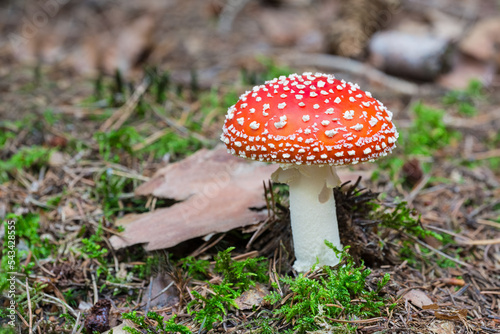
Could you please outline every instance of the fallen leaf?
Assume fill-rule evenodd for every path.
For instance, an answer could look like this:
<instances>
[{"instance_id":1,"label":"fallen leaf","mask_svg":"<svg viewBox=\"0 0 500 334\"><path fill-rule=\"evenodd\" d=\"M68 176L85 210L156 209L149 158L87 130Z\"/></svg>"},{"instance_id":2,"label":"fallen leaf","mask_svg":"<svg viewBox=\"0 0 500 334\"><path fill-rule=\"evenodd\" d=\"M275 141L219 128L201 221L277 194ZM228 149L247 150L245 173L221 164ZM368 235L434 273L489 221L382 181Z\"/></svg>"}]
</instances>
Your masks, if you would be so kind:
<instances>
[{"instance_id":1,"label":"fallen leaf","mask_svg":"<svg viewBox=\"0 0 500 334\"><path fill-rule=\"evenodd\" d=\"M498 52L495 47L496 44L500 44L500 34L498 33L500 30L500 17L496 16L478 21L467 36L459 44L461 51L479 60L484 61L492 60L496 52Z\"/></svg>"},{"instance_id":2,"label":"fallen leaf","mask_svg":"<svg viewBox=\"0 0 500 334\"><path fill-rule=\"evenodd\" d=\"M143 296L141 303L142 305L146 305L149 298L150 307L162 308L172 306L178 303L179 301L178 293L174 285L172 280L169 275L165 274L159 274L153 278L151 289L151 295L149 292L150 286L147 287ZM162 291L168 287L169 287L166 291Z\"/></svg>"},{"instance_id":3,"label":"fallen leaf","mask_svg":"<svg viewBox=\"0 0 500 334\"><path fill-rule=\"evenodd\" d=\"M256 286L244 292L238 297L234 300L238 306L240 310L247 310L251 309L255 306L261 305L263 301L265 296L269 294L269 290L265 286L261 284L257 284Z\"/></svg>"},{"instance_id":4,"label":"fallen leaf","mask_svg":"<svg viewBox=\"0 0 500 334\"><path fill-rule=\"evenodd\" d=\"M492 75L491 71L492 71L491 67L486 63L461 54L458 54L455 60L455 64L450 72L440 75L437 80L437 83L442 86L449 89L464 89L469 85L470 80L475 79L482 78L484 84L489 85L489 79Z\"/></svg>"},{"instance_id":5,"label":"fallen leaf","mask_svg":"<svg viewBox=\"0 0 500 334\"><path fill-rule=\"evenodd\" d=\"M437 334L454 334L455 325L451 322L447 321L433 321L428 327L431 332Z\"/></svg>"},{"instance_id":6,"label":"fallen leaf","mask_svg":"<svg viewBox=\"0 0 500 334\"><path fill-rule=\"evenodd\" d=\"M114 248L120 248L144 242L147 250L152 250L172 247L183 241L213 233L225 232L232 229L257 223L267 217L267 213L249 210L253 207L264 207L263 182L269 180L271 173L278 167L258 162L251 162L228 154L225 148L221 146L211 151L204 149L181 161L170 165L158 171L154 177L135 191L139 195L152 195L162 198L169 198L183 201L167 208L158 209L149 213L125 217L116 223L125 227L125 231L119 236L113 236L110 240Z\"/></svg>"},{"instance_id":7,"label":"fallen leaf","mask_svg":"<svg viewBox=\"0 0 500 334\"><path fill-rule=\"evenodd\" d=\"M59 167L65 165L70 159L70 158L67 154L57 151L55 151L50 154L48 164L52 167Z\"/></svg>"},{"instance_id":8,"label":"fallen leaf","mask_svg":"<svg viewBox=\"0 0 500 334\"><path fill-rule=\"evenodd\" d=\"M423 306L433 304L433 302L427 295L424 291L417 289L413 289L406 293L403 297L405 299L409 301L414 305L420 308L423 308Z\"/></svg>"},{"instance_id":9,"label":"fallen leaf","mask_svg":"<svg viewBox=\"0 0 500 334\"><path fill-rule=\"evenodd\" d=\"M427 305L423 305L422 308L424 310L438 310L439 308L440 307L436 304L431 304Z\"/></svg>"},{"instance_id":10,"label":"fallen leaf","mask_svg":"<svg viewBox=\"0 0 500 334\"><path fill-rule=\"evenodd\" d=\"M449 310L439 311L441 312L436 311L435 314L436 319L443 320L460 320L464 319L467 315L467 310L465 309L461 309L459 310ZM448 313L443 313L446 312Z\"/></svg>"}]
</instances>

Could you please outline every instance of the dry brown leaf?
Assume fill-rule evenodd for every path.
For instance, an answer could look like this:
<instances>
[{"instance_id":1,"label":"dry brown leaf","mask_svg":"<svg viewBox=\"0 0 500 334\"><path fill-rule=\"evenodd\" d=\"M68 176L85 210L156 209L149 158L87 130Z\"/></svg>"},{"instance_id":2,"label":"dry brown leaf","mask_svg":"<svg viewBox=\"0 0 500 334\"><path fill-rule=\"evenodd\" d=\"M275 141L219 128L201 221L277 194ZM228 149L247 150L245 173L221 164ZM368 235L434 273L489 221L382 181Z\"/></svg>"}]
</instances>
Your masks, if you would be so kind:
<instances>
[{"instance_id":1,"label":"dry brown leaf","mask_svg":"<svg viewBox=\"0 0 500 334\"><path fill-rule=\"evenodd\" d=\"M420 308L423 308L423 306L433 304L433 302L427 295L424 291L417 289L413 289L406 293L403 297L404 298L409 301L414 305Z\"/></svg>"},{"instance_id":2,"label":"dry brown leaf","mask_svg":"<svg viewBox=\"0 0 500 334\"><path fill-rule=\"evenodd\" d=\"M460 320L464 319L467 315L467 310L465 309L462 309L458 310L447 310L439 312L436 311L435 314L436 319L443 320ZM448 313L443 313L446 312Z\"/></svg>"},{"instance_id":3,"label":"dry brown leaf","mask_svg":"<svg viewBox=\"0 0 500 334\"><path fill-rule=\"evenodd\" d=\"M269 290L265 286L261 284L257 284L256 286L242 293L239 297L235 299L236 304L237 304L240 310L247 310L251 309L255 306L261 305L265 296L269 294Z\"/></svg>"},{"instance_id":4,"label":"dry brown leaf","mask_svg":"<svg viewBox=\"0 0 500 334\"><path fill-rule=\"evenodd\" d=\"M213 233L219 233L258 222L267 216L266 212L253 211L248 208L265 206L262 181L267 181L276 166L255 162L250 162L227 153L225 148L220 147L212 151L204 149L182 161L170 165L162 169L149 181L136 190L137 195L152 195L162 198L171 198L184 201L170 207L143 214L125 217L117 221L117 225L124 225L125 230L120 237L114 235L110 240L114 248L120 248L145 242L147 251L171 247L183 241Z\"/></svg>"},{"instance_id":5,"label":"dry brown leaf","mask_svg":"<svg viewBox=\"0 0 500 334\"><path fill-rule=\"evenodd\" d=\"M431 304L427 305L423 305L422 308L424 310L438 310L439 308L440 307L436 304Z\"/></svg>"},{"instance_id":6,"label":"dry brown leaf","mask_svg":"<svg viewBox=\"0 0 500 334\"><path fill-rule=\"evenodd\" d=\"M492 68L487 63L459 54L457 57L455 65L451 71L442 75L437 79L437 83L449 89L465 89L471 80L480 78L484 80L492 76ZM487 85L490 83L486 82L484 83Z\"/></svg>"},{"instance_id":7,"label":"dry brown leaf","mask_svg":"<svg viewBox=\"0 0 500 334\"><path fill-rule=\"evenodd\" d=\"M146 288L147 293L144 293L141 303L143 305L149 304L150 307L163 308L175 305L179 302L179 294L172 281L171 277L167 274L159 274L153 278L151 285ZM166 291L162 291L168 287L169 287ZM151 294L149 294L149 289L151 289Z\"/></svg>"},{"instance_id":8,"label":"dry brown leaf","mask_svg":"<svg viewBox=\"0 0 500 334\"><path fill-rule=\"evenodd\" d=\"M470 32L460 43L460 48L464 53L482 61L492 60L494 56L499 51L495 49L495 44L500 44L500 34L498 33L500 30L500 17L496 16L478 21L476 25L472 28Z\"/></svg>"},{"instance_id":9,"label":"dry brown leaf","mask_svg":"<svg viewBox=\"0 0 500 334\"><path fill-rule=\"evenodd\" d=\"M451 322L447 321L434 321L429 325L429 329L432 333L439 334L454 334L455 325Z\"/></svg>"}]
</instances>

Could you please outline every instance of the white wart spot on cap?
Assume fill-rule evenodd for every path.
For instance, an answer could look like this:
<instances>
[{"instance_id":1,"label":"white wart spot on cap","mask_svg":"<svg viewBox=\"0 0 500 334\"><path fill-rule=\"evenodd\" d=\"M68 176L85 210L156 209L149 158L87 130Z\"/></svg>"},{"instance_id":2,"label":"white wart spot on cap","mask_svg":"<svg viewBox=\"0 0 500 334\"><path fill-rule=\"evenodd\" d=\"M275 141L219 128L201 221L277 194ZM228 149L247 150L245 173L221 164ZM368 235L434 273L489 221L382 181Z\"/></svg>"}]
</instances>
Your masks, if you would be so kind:
<instances>
[{"instance_id":1,"label":"white wart spot on cap","mask_svg":"<svg viewBox=\"0 0 500 334\"><path fill-rule=\"evenodd\" d=\"M356 125L349 127L354 130L359 131L363 129L363 125L359 123L356 124Z\"/></svg>"},{"instance_id":2,"label":"white wart spot on cap","mask_svg":"<svg viewBox=\"0 0 500 334\"><path fill-rule=\"evenodd\" d=\"M373 115L369 121L369 123L371 127L375 126L378 122L377 117L376 119Z\"/></svg>"},{"instance_id":3,"label":"white wart spot on cap","mask_svg":"<svg viewBox=\"0 0 500 334\"><path fill-rule=\"evenodd\" d=\"M281 128L285 127L285 126L287 123L287 117L288 116L284 115L280 117L280 121L279 122L275 122L274 125L277 129L281 129Z\"/></svg>"},{"instance_id":4,"label":"white wart spot on cap","mask_svg":"<svg viewBox=\"0 0 500 334\"><path fill-rule=\"evenodd\" d=\"M325 131L325 135L328 137L333 137L336 133L337 135L338 131L334 129L330 130Z\"/></svg>"},{"instance_id":5,"label":"white wart spot on cap","mask_svg":"<svg viewBox=\"0 0 500 334\"><path fill-rule=\"evenodd\" d=\"M343 117L345 119L349 120L353 119L354 115L354 110L348 110L344 112Z\"/></svg>"},{"instance_id":6,"label":"white wart spot on cap","mask_svg":"<svg viewBox=\"0 0 500 334\"><path fill-rule=\"evenodd\" d=\"M253 130L257 130L260 126L260 123L258 123L255 121L254 121L250 124L250 128L255 129Z\"/></svg>"}]
</instances>

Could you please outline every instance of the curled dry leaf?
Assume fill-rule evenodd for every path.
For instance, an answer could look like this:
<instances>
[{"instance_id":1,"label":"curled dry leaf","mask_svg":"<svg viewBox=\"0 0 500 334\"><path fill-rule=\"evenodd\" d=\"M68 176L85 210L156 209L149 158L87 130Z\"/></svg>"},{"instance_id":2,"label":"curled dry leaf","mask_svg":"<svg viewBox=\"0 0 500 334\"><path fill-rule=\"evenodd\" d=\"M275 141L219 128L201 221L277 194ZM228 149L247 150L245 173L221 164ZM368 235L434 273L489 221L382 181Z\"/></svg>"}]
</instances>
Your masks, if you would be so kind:
<instances>
[{"instance_id":1,"label":"curled dry leaf","mask_svg":"<svg viewBox=\"0 0 500 334\"><path fill-rule=\"evenodd\" d=\"M406 293L403 297L405 299L412 303L414 305L422 309L424 306L433 304L433 302L427 295L424 291L417 289L413 289Z\"/></svg>"}]
</instances>

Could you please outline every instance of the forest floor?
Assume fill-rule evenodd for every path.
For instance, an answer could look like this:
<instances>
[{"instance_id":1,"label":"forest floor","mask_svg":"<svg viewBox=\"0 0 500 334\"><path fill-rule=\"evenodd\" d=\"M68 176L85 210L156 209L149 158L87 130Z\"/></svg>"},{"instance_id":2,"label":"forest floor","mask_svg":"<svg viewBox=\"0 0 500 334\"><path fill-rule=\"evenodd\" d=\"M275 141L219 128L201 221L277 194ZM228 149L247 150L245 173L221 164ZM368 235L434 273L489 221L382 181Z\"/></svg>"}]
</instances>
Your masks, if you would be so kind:
<instances>
[{"instance_id":1,"label":"forest floor","mask_svg":"<svg viewBox=\"0 0 500 334\"><path fill-rule=\"evenodd\" d=\"M110 28L102 43L94 42L97 31L86 30L84 38L74 26L65 35L88 40L65 49L65 62L52 63L45 61L57 48L52 43L22 43L27 58L20 62L13 51L0 44L0 170L1 264L0 331L8 333L90 333L114 328L112 333L227 333L306 333L499 333L500 327L500 82L496 73L486 86L482 80L469 80L459 89L431 83L400 81L418 89L413 93L401 92L389 76L375 82L370 75L348 70L336 74L370 91L392 110L401 137L393 154L376 162L341 168L340 175L346 183L335 191L342 243L349 246L340 265L299 274L292 269L293 259L287 188L276 184L261 185L262 202L259 222L252 224L209 234L188 236L174 245L152 248L139 239L126 247L114 247L114 239L128 232L127 220L182 204L184 198L138 193L139 186L151 183L160 169L181 162L203 171L212 161L190 159L202 149L215 150L227 109L245 91L269 78L307 71L332 72L332 67L288 62L279 56L289 44L314 50L315 30L311 17L336 14L335 5L309 10L304 24L311 31L306 40L268 23L265 36L257 39L254 31L238 34L240 29L277 13L280 9L252 4L246 9L257 16L236 26L232 34L209 45L203 27L221 11L216 0L202 14L179 8L183 15L162 24L160 31L173 37L158 45L160 37L144 38L152 31L147 22L133 19L137 39L136 54L123 53L118 42L109 54L85 46L107 44L117 30ZM92 11L111 16L113 2L101 8L73 6L65 9L92 19ZM255 40L239 51L228 46L227 39L236 43L246 34ZM131 7L110 18L109 24L129 17L140 9ZM302 15L300 0L282 16ZM184 19L195 24L174 33L170 30ZM207 206L203 213L207 218L219 212L220 208ZM15 326L10 322L10 303L15 305ZM248 207L241 207L239 216L248 215ZM85 48L92 56L77 58ZM52 26L60 32L64 19ZM155 15L153 4L144 15ZM3 19L4 30L14 23ZM9 241L15 229L15 248ZM117 63L127 65L114 72ZM189 35L189 28L202 35Z\"/></svg>"}]
</instances>

